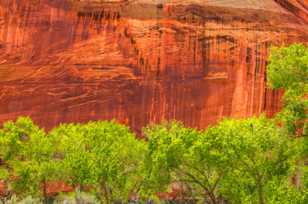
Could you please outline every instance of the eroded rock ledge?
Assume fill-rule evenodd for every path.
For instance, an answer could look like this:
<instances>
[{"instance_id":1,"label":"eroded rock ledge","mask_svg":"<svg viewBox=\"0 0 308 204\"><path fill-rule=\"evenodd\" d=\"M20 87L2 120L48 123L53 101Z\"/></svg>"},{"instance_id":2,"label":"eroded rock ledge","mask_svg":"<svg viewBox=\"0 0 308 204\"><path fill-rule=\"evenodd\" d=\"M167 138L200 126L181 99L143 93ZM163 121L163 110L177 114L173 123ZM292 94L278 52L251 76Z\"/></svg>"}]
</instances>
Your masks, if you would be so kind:
<instances>
[{"instance_id":1,"label":"eroded rock ledge","mask_svg":"<svg viewBox=\"0 0 308 204\"><path fill-rule=\"evenodd\" d=\"M126 123L136 130L151 122L174 119L181 120L188 125L201 128L215 122L225 116L246 117L266 111L271 115L279 109L280 94L266 89L265 69L270 46L301 42L308 43L307 4L303 0L283 1L241 1L232 4L228 1L174 0L97 1L42 0L38 1L20 0L0 0L0 122L22 115L28 115L45 127L50 128L61 122L82 122L90 120L115 118L121 122Z\"/></svg>"}]
</instances>

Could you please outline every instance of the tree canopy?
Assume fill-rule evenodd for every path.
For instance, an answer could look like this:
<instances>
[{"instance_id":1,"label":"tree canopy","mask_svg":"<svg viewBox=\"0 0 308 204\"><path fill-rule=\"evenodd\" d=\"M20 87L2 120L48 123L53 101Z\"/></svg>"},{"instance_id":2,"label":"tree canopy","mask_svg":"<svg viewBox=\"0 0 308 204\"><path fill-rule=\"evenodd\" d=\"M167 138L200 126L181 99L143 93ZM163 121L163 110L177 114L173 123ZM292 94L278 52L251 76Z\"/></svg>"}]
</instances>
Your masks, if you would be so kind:
<instances>
[{"instance_id":1,"label":"tree canopy","mask_svg":"<svg viewBox=\"0 0 308 204\"><path fill-rule=\"evenodd\" d=\"M267 75L269 86L275 89L283 89L285 93L284 94L284 108L280 113L279 118L284 124L289 133L302 135L303 134L307 135L308 133L307 119L308 107L308 49L305 45L299 44L295 44L287 47L273 47L269 59L269 63L267 71Z\"/></svg>"}]
</instances>

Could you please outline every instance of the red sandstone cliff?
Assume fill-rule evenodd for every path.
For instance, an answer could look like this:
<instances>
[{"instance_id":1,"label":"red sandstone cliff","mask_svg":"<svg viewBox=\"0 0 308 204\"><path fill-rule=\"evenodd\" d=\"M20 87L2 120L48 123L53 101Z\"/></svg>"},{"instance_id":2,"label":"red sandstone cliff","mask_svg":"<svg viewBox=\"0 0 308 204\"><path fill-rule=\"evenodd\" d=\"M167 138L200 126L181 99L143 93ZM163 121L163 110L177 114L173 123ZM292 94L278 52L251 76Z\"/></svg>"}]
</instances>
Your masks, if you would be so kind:
<instances>
[{"instance_id":1,"label":"red sandstone cliff","mask_svg":"<svg viewBox=\"0 0 308 204\"><path fill-rule=\"evenodd\" d=\"M243 117L258 114L265 110L271 114L279 108L279 94L266 89L265 69L270 46L301 42L308 43L307 0L165 0L110 0L106 3L98 3L94 0L0 0L0 122L22 115L29 115L38 123L49 128L61 122L82 122L90 120L115 118L137 129L151 122L155 122L165 119L175 119L183 121L189 126L204 127L226 116Z\"/></svg>"}]
</instances>

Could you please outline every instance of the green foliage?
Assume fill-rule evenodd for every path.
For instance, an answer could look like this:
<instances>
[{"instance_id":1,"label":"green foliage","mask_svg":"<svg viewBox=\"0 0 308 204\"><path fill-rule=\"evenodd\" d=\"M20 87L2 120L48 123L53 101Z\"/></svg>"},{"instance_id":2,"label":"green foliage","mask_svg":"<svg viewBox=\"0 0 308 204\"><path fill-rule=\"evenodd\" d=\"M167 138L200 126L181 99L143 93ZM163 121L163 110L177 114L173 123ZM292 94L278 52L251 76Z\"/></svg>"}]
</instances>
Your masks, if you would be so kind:
<instances>
[{"instance_id":1,"label":"green foliage","mask_svg":"<svg viewBox=\"0 0 308 204\"><path fill-rule=\"evenodd\" d=\"M288 180L290 173L294 170L296 159L298 155L298 149L296 145L296 141L290 140L287 135L272 122L264 117L245 120L225 120L217 126L211 127L203 132L199 132L193 129L186 128L182 125L174 122L169 124L164 124L151 126L144 131L148 139L148 154L145 161L147 181L145 186L147 190L151 189L155 192L166 189L173 182L181 182L191 190L187 195L199 198L203 198L209 203L217 203L223 198L227 198L230 203L263 203L270 198L271 193L266 192L267 186L274 180L279 179Z\"/></svg>"},{"instance_id":2,"label":"green foliage","mask_svg":"<svg viewBox=\"0 0 308 204\"><path fill-rule=\"evenodd\" d=\"M278 119L283 122L287 131L292 134L305 134L305 131L302 131L302 129L307 129L307 120L308 102L307 98L308 90L308 47L300 44L295 44L288 47L277 48L273 48L269 59L269 63L267 71L268 81L270 86L275 89L283 88L285 92L284 97L284 108L278 116ZM301 133L296 132L300 129Z\"/></svg>"},{"instance_id":3,"label":"green foliage","mask_svg":"<svg viewBox=\"0 0 308 204\"><path fill-rule=\"evenodd\" d=\"M277 89L283 88L284 92L284 106L281 112L277 115L276 120L281 123L287 134L289 134L291 137L298 136L302 137L298 141L298 147L301 148L302 154L302 158L297 161L297 170L295 175L297 188L301 188L302 193L307 193L308 186L306 184L308 179L307 168L305 165L305 160L307 160L308 152L308 108L308 47L300 44L296 44L288 47L277 48L273 48L270 58L270 62L268 68L268 74L269 84L272 88ZM305 202L299 201L297 203L307 203L308 196L303 198Z\"/></svg>"},{"instance_id":4,"label":"green foliage","mask_svg":"<svg viewBox=\"0 0 308 204\"><path fill-rule=\"evenodd\" d=\"M210 203L218 203L225 199L230 203L306 203L306 188L299 190L289 185L290 178L298 168L296 164L300 155L300 149L305 146L302 140L290 138L283 128L277 127L273 121L262 117L243 120L225 120L203 131L184 127L182 123L175 122L152 125L144 129L147 142L139 139L126 127L113 122L90 122L86 124L63 124L54 129L47 135L28 118L20 118L15 122L6 122L0 132L0 157L2 161L0 168L0 177L8 183L9 187L20 200L30 195L37 198L46 197L45 186L49 181L63 181L76 188L75 199L77 203L83 199L79 196L84 192L91 193L104 203L112 203L118 200L127 201L131 194L139 194L144 200L156 197L156 193L168 190L171 184L176 184L184 187L182 198L193 198ZM307 183L307 173L303 172L302 177L303 184Z\"/></svg>"},{"instance_id":5,"label":"green foliage","mask_svg":"<svg viewBox=\"0 0 308 204\"><path fill-rule=\"evenodd\" d=\"M258 118L253 118L246 120L226 120L219 124L218 127L214 127L214 130L208 129L210 135L212 131L218 135L215 137L224 142L223 150L234 166L234 167L227 176L227 180L224 184L224 194L236 203L266 203L272 194L266 191L267 186L274 180L288 180L289 176L295 169L296 161L299 156L299 148L297 148L296 141L291 139L270 120L263 117Z\"/></svg>"},{"instance_id":6,"label":"green foliage","mask_svg":"<svg viewBox=\"0 0 308 204\"><path fill-rule=\"evenodd\" d=\"M143 161L144 145L141 140L137 140L135 135L131 133L127 127L117 124L114 121L110 122L91 122L84 125L76 124L62 125L52 131L50 135L58 148L55 154L62 156L63 180L74 186L83 190L87 185L91 186L93 192L99 197L107 203L109 203L117 199L127 200L129 195L137 186L141 179L139 171L140 167L139 163Z\"/></svg>"},{"instance_id":7,"label":"green foliage","mask_svg":"<svg viewBox=\"0 0 308 204\"><path fill-rule=\"evenodd\" d=\"M160 191L164 191L171 182L175 181L175 175L173 175L175 169L178 169L182 165L186 155L187 151L192 145L196 139L198 135L197 131L192 129L186 128L180 123L173 122L169 124L167 123L159 125L154 125L144 129L144 133L148 141L148 148L144 166L145 172L145 181L143 184L143 190L145 194Z\"/></svg>"},{"instance_id":8,"label":"green foliage","mask_svg":"<svg viewBox=\"0 0 308 204\"><path fill-rule=\"evenodd\" d=\"M8 122L4 124L2 129L0 132L0 154L4 164L0 166L2 179L10 181L10 188L18 194L25 195L42 196L41 186L42 182L51 178L55 171L51 169L53 165L51 159L53 152L53 147L46 136L44 131L35 125L33 123L30 118L20 117L14 122Z\"/></svg>"},{"instance_id":9,"label":"green foliage","mask_svg":"<svg viewBox=\"0 0 308 204\"><path fill-rule=\"evenodd\" d=\"M268 195L269 195L266 203L271 204L306 204L308 200L307 199L307 192L306 190L302 190L296 189L296 187L292 185L286 180L278 180L278 179L268 183L266 187L266 191Z\"/></svg>"},{"instance_id":10,"label":"green foliage","mask_svg":"<svg viewBox=\"0 0 308 204\"><path fill-rule=\"evenodd\" d=\"M308 77L308 48L301 44L295 44L288 47L284 47L280 48L276 47L272 48L267 71L269 83L272 88L277 89L275 88L294 89L300 89L307 85Z\"/></svg>"},{"instance_id":11,"label":"green foliage","mask_svg":"<svg viewBox=\"0 0 308 204\"><path fill-rule=\"evenodd\" d=\"M84 141L84 136L82 130L82 126L79 124L70 124L66 125L61 125L53 130L51 132L48 136L52 142L54 147L56 148L54 158L60 162L62 179L67 182L72 186L77 187L78 185L83 186L89 184L93 184L92 176L93 172L91 170L93 167L93 162L90 158L91 155L86 150L86 145Z\"/></svg>"},{"instance_id":12,"label":"green foliage","mask_svg":"<svg viewBox=\"0 0 308 204\"><path fill-rule=\"evenodd\" d=\"M134 134L126 127L118 124L113 121L109 122L91 122L83 125L79 124L73 124L61 125L53 130L47 135L28 118L21 117L14 122L6 122L0 130L0 157L1 161L0 170L0 179L7 181L9 189L13 191L19 198L24 198L30 195L37 197L46 197L46 184L50 181L63 181L71 185L76 188L76 199L78 199L79 191L83 191L87 189L94 194L105 203L109 203L117 199L128 200L129 195L138 189L142 180L141 166L140 163L144 161L145 144L142 140L138 140Z\"/></svg>"}]
</instances>

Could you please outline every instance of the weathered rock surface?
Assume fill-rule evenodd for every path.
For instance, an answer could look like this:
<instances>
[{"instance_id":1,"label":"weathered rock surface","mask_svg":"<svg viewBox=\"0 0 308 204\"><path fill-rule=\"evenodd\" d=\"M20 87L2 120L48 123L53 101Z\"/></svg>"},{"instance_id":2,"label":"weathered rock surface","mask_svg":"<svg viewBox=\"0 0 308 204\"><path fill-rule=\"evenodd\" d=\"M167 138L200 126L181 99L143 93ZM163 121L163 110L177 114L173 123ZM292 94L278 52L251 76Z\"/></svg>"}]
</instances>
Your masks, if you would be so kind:
<instances>
[{"instance_id":1,"label":"weathered rock surface","mask_svg":"<svg viewBox=\"0 0 308 204\"><path fill-rule=\"evenodd\" d=\"M150 122L174 119L181 120L187 125L201 128L215 122L225 116L246 117L266 111L271 115L279 109L280 94L266 89L265 69L270 46L301 42L308 43L308 6L306 0L244 0L240 1L228 0L110 0L103 3L99 1L49 0L0 0L0 122L22 115L28 115L48 129L62 122L84 122L90 120L117 118L120 122L128 124L136 130Z\"/></svg>"}]
</instances>

